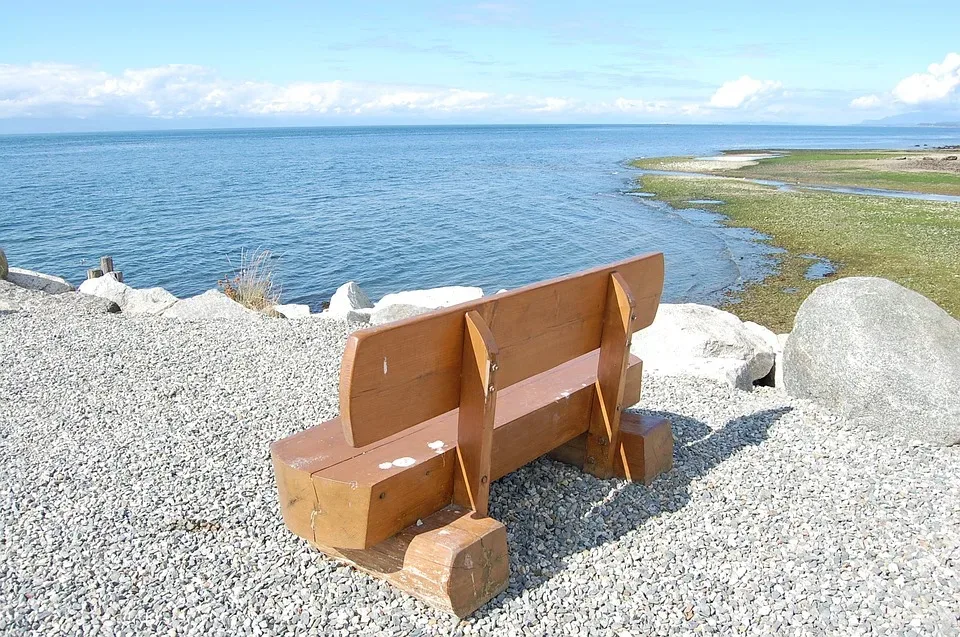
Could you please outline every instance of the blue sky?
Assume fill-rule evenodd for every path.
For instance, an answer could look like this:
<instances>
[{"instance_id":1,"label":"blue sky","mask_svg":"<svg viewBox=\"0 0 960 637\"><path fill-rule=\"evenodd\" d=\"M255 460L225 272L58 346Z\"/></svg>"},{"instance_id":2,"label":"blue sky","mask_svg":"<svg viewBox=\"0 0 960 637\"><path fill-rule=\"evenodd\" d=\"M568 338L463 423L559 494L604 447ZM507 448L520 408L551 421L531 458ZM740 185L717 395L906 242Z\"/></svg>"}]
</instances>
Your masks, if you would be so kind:
<instances>
[{"instance_id":1,"label":"blue sky","mask_svg":"<svg viewBox=\"0 0 960 637\"><path fill-rule=\"evenodd\" d=\"M960 2L836 2L764 4L753 2L402 2L160 2L4 2L0 24L0 132L104 128L314 124L554 122L766 122L844 124L918 111L933 120L960 118Z\"/></svg>"}]
</instances>

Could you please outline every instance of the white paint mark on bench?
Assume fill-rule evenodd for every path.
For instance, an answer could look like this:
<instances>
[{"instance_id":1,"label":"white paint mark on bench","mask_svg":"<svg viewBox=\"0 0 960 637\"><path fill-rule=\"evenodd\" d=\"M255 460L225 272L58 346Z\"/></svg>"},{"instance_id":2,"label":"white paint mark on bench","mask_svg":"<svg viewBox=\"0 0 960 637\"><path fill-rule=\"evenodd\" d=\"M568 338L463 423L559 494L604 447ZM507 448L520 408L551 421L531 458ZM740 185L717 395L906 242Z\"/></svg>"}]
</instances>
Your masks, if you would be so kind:
<instances>
[{"instance_id":1,"label":"white paint mark on bench","mask_svg":"<svg viewBox=\"0 0 960 637\"><path fill-rule=\"evenodd\" d=\"M442 453L445 443L441 440L437 440L430 443L428 443L428 447L433 450L437 453Z\"/></svg>"},{"instance_id":2,"label":"white paint mark on bench","mask_svg":"<svg viewBox=\"0 0 960 637\"><path fill-rule=\"evenodd\" d=\"M384 357L383 364L383 374L387 376L388 370L387 357Z\"/></svg>"},{"instance_id":3,"label":"white paint mark on bench","mask_svg":"<svg viewBox=\"0 0 960 637\"><path fill-rule=\"evenodd\" d=\"M402 457L396 459L391 462L378 463L378 468L382 470L387 470L396 467L402 468L411 466L416 463L415 459L410 457Z\"/></svg>"}]
</instances>

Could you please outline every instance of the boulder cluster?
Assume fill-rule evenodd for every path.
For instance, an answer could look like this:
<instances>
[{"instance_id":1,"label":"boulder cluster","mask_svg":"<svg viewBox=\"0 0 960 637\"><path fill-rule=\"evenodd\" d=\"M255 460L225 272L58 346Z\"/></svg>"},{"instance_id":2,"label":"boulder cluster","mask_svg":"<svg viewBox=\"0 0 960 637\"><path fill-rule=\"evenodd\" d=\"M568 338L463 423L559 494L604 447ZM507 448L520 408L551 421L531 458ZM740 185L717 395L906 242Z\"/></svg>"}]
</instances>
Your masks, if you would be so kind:
<instances>
[{"instance_id":1,"label":"boulder cluster","mask_svg":"<svg viewBox=\"0 0 960 637\"><path fill-rule=\"evenodd\" d=\"M661 376L698 377L749 392L756 385L770 386L829 408L850 420L879 432L937 445L960 445L960 323L926 297L885 279L850 276L819 287L802 303L791 334L776 334L759 324L742 321L731 313L699 304L661 304L654 324L636 334L630 351L644 361L644 372ZM136 289L108 275L85 281L76 289L63 278L10 266L0 250L0 278L18 288L54 295L71 295L85 311L121 312L130 316L153 315L185 321L217 319L260 319L266 314L246 308L215 289L182 300L162 288ZM267 314L292 319L339 319L357 327L381 325L483 297L481 288L456 286L391 293L374 303L354 280L338 287L325 311L313 314L307 304L274 305ZM15 302L7 298L0 310L16 312Z\"/></svg>"}]
</instances>

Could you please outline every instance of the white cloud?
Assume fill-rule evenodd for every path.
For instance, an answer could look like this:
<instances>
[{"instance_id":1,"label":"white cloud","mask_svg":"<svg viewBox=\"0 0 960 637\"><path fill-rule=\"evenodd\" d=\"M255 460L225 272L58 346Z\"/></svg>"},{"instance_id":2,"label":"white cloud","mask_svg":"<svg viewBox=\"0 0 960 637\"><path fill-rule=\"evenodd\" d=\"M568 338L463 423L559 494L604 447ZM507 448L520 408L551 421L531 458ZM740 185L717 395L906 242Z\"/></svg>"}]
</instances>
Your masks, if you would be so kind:
<instances>
[{"instance_id":1,"label":"white cloud","mask_svg":"<svg viewBox=\"0 0 960 637\"><path fill-rule=\"evenodd\" d=\"M879 96L872 94L870 95L863 96L856 98L850 102L850 107L858 109L868 109L875 108L881 104L883 100Z\"/></svg>"},{"instance_id":2,"label":"white cloud","mask_svg":"<svg viewBox=\"0 0 960 637\"><path fill-rule=\"evenodd\" d=\"M929 66L926 73L917 73L909 76L900 81L892 91L893 96L899 101L906 104L915 105L943 101L955 95L960 84L960 54L952 52L946 55L942 63L934 63Z\"/></svg>"},{"instance_id":3,"label":"white cloud","mask_svg":"<svg viewBox=\"0 0 960 637\"><path fill-rule=\"evenodd\" d=\"M454 88L380 84L338 81L281 84L225 80L208 68L191 65L174 65L128 70L115 74L70 65L38 63L26 66L0 65L0 117L84 117L96 115L171 118L205 116L310 115L360 115L394 113L446 114L497 111L504 113L557 113L594 111L598 105L563 97L498 94ZM604 105L605 112L623 110L621 106Z\"/></svg>"},{"instance_id":4,"label":"white cloud","mask_svg":"<svg viewBox=\"0 0 960 637\"><path fill-rule=\"evenodd\" d=\"M200 117L242 117L309 116L368 121L372 118L396 116L439 117L483 114L487 119L540 118L635 118L639 121L679 121L704 118L737 119L734 110L755 103L781 89L780 82L743 77L723 84L706 104L668 100L648 100L622 95L608 101L567 96L497 93L460 88L340 81L278 83L230 80L205 67L193 65L170 65L130 70L114 73L66 64L39 63L19 66L0 64L0 118L45 118L143 117L169 119ZM725 116L720 109L730 110Z\"/></svg>"},{"instance_id":5,"label":"white cloud","mask_svg":"<svg viewBox=\"0 0 960 637\"><path fill-rule=\"evenodd\" d=\"M714 93L710 100L709 105L715 108L726 109L734 109L753 104L762 98L770 95L782 88L782 82L770 80L758 80L745 75L737 79L726 82Z\"/></svg>"}]
</instances>

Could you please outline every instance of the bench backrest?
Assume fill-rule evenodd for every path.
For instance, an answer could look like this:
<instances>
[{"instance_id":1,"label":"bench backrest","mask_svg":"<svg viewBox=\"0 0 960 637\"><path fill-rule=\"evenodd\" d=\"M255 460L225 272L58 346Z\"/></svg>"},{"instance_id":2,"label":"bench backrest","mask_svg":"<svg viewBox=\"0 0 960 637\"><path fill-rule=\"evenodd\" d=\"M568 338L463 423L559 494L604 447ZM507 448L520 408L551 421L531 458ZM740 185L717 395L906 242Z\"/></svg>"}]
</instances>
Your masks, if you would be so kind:
<instances>
[{"instance_id":1,"label":"bench backrest","mask_svg":"<svg viewBox=\"0 0 960 637\"><path fill-rule=\"evenodd\" d=\"M345 439L355 447L370 444L459 407L466 312L476 310L490 328L499 350L499 368L495 376L498 390L553 368L600 347L610 274L620 273L636 300L636 317L633 322L634 332L653 323L662 292L664 269L662 253L653 253L439 310L405 320L352 333L348 340L340 374L340 407Z\"/></svg>"}]
</instances>

